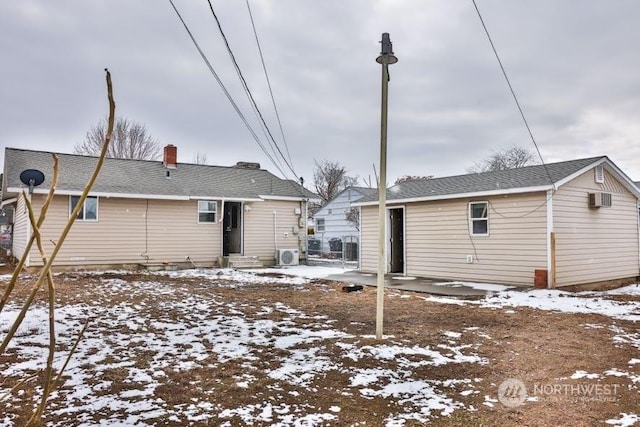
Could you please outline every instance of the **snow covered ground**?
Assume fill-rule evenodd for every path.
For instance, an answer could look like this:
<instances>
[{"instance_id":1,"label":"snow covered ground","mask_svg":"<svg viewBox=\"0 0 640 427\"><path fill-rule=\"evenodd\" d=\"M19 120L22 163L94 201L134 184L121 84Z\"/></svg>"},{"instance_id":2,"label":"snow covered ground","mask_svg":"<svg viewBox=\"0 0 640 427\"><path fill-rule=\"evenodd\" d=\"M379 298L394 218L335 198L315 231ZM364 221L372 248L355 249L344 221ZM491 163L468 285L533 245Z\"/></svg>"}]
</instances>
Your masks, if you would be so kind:
<instances>
[{"instance_id":1,"label":"snow covered ground","mask_svg":"<svg viewBox=\"0 0 640 427\"><path fill-rule=\"evenodd\" d=\"M311 426L331 423L341 411L340 401L326 408L314 407L313 402L290 404L286 398L306 391L317 377L347 376L349 385L341 391L346 400L353 394L372 399L388 398L398 402L393 413L384 420L386 426L398 426L408 422L427 422L434 416L448 416L458 410L474 412L478 409L464 403L461 397L477 393L476 385L482 379L462 377L443 380L425 379L420 373L424 367L454 364L488 364L487 360L477 354L477 347L459 343L463 334L478 334L473 328L445 332L439 346L422 347L390 338L381 342L347 334L334 328L331 317L310 315L284 303L241 304L224 300L209 283L221 279L234 286L286 284L303 287L311 278L320 278L345 272L341 267L298 267L247 271L201 269L156 273L171 278L201 278L207 290L206 299L184 287L150 279L133 283L118 279L103 279L91 302L60 306L56 311L58 342L72 342L86 317L93 320L67 371L68 378L63 388L55 392L49 409L59 420L73 420L80 425L95 425L95 414L100 414L101 425L152 425L158 420L230 425L232 417L239 417L243 422L284 426ZM495 285L464 284L497 291L481 300L465 300L416 294L410 297L444 304L473 305L511 312L521 307L572 313L593 313L635 322L640 321L640 301L620 301L610 297L640 294L640 286L634 285L604 293L584 292L575 294L554 290L515 291ZM277 398L230 408L207 400L194 401L189 405L171 405L155 393L168 377L178 373L222 367L229 361L240 362L244 372L233 377L234 387L249 389L255 381L268 381ZM16 400L2 384L2 378L24 377L44 367L48 342L46 309L40 305L31 309L8 351L18 356L18 362L7 366L0 365L0 404L11 406ZM638 348L638 357L629 361L630 367L640 363L640 332L610 327L615 341ZM19 307L11 305L0 314L0 338L4 336ZM619 418L606 421L611 425L630 426L640 422L637 413L621 413ZM640 386L640 377L629 371L578 373L573 375L624 376ZM126 370L128 388L111 390L113 374ZM210 384L195 377L190 385L206 394ZM15 420L9 415L0 413L0 426L13 426ZM149 308L163 300L162 315ZM55 366L60 367L67 353L58 353ZM584 327L599 328L603 325L589 324ZM388 297L400 295L389 290ZM291 277L273 277L284 273Z\"/></svg>"}]
</instances>

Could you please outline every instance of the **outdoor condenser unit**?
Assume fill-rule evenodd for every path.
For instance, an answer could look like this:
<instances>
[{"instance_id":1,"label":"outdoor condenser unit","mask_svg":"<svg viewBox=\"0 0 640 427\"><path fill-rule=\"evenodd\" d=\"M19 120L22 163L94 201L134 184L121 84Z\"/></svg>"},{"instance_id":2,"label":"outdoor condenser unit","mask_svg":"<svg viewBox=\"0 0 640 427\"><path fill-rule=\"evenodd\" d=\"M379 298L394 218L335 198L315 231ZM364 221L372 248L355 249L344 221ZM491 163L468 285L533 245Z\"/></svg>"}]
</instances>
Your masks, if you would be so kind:
<instances>
[{"instance_id":1,"label":"outdoor condenser unit","mask_svg":"<svg viewBox=\"0 0 640 427\"><path fill-rule=\"evenodd\" d=\"M279 249L276 253L278 265L284 266L297 265L299 264L299 249Z\"/></svg>"}]
</instances>

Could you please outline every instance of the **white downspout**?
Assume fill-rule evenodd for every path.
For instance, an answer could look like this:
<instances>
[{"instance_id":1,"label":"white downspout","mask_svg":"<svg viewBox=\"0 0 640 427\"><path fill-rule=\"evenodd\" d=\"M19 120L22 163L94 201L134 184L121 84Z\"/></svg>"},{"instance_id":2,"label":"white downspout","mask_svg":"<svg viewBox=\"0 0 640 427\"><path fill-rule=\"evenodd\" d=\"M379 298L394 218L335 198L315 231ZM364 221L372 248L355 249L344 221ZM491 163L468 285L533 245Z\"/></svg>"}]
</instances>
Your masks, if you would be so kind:
<instances>
[{"instance_id":1,"label":"white downspout","mask_svg":"<svg viewBox=\"0 0 640 427\"><path fill-rule=\"evenodd\" d=\"M360 205L358 208L358 263L358 271L362 271L361 263L362 245L362 208Z\"/></svg>"},{"instance_id":2,"label":"white downspout","mask_svg":"<svg viewBox=\"0 0 640 427\"><path fill-rule=\"evenodd\" d=\"M637 199L637 207L636 211L637 223L637 228L638 248L638 275L640 275L640 200Z\"/></svg>"},{"instance_id":3,"label":"white downspout","mask_svg":"<svg viewBox=\"0 0 640 427\"><path fill-rule=\"evenodd\" d=\"M273 219L274 239L274 243L276 254L276 258L277 256L278 249L277 236L277 212L275 209L273 212Z\"/></svg>"},{"instance_id":4,"label":"white downspout","mask_svg":"<svg viewBox=\"0 0 640 427\"><path fill-rule=\"evenodd\" d=\"M555 283L552 284L552 280L556 273L553 269L552 257L551 238L551 234L554 230L553 217L553 197L554 189L546 191L547 205L547 234L546 238L547 242L547 257L547 288L551 288L552 285L555 287Z\"/></svg>"},{"instance_id":5,"label":"white downspout","mask_svg":"<svg viewBox=\"0 0 640 427\"><path fill-rule=\"evenodd\" d=\"M32 225L27 213L26 214L27 208L26 200L23 200L24 207L23 205L25 215L27 216L26 221L26 235L25 246L24 250L27 250L26 243L30 240L32 231L31 230ZM30 251L29 251L26 258L25 263L25 267L29 267L30 265ZM29 197L29 198L31 202L31 197L30 195L26 196L25 194L24 198ZM14 222L15 220L15 213L14 215ZM13 242L12 245L13 247Z\"/></svg>"}]
</instances>

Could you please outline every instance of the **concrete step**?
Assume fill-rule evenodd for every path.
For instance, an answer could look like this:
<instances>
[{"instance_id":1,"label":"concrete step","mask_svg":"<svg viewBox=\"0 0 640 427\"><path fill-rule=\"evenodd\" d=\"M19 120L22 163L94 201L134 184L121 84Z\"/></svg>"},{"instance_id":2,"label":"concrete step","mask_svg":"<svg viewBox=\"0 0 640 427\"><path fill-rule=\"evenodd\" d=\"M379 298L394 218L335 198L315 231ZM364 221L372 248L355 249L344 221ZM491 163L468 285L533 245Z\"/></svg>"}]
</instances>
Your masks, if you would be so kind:
<instances>
[{"instance_id":1,"label":"concrete step","mask_svg":"<svg viewBox=\"0 0 640 427\"><path fill-rule=\"evenodd\" d=\"M139 264L140 268L149 271L173 271L178 270L178 265L174 263L142 263L144 264Z\"/></svg>"},{"instance_id":2,"label":"concrete step","mask_svg":"<svg viewBox=\"0 0 640 427\"><path fill-rule=\"evenodd\" d=\"M262 268L263 264L258 257L252 256L244 256L234 254L223 258L222 262L223 266L227 266L229 268L243 269L244 268Z\"/></svg>"}]
</instances>

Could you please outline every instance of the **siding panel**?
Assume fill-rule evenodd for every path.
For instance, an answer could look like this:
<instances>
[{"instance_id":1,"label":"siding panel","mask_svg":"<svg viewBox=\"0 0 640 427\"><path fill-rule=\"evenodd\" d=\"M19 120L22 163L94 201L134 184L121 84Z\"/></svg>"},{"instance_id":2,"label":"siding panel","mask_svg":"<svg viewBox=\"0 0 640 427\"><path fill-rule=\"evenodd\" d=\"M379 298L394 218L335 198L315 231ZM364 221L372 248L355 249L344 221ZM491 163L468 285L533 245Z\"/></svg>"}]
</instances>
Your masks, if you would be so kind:
<instances>
[{"instance_id":1,"label":"siding panel","mask_svg":"<svg viewBox=\"0 0 640 427\"><path fill-rule=\"evenodd\" d=\"M220 254L221 223L217 222L213 224L197 224L197 201L173 201L109 198L99 198L98 222L76 220L56 260L56 265L122 264L149 262L183 262L187 255L196 263L213 263ZM45 250L50 253L68 219L69 211L69 197L56 195L42 228ZM32 250L33 265L43 265L36 250ZM41 196L34 196L34 203L38 211L45 198Z\"/></svg>"},{"instance_id":2,"label":"siding panel","mask_svg":"<svg viewBox=\"0 0 640 427\"><path fill-rule=\"evenodd\" d=\"M586 283L637 276L639 272L638 249L638 218L637 199L605 169L605 182L601 184L595 183L593 171L589 171L561 187L554 196L554 228L556 235L557 268L556 277L558 286ZM612 193L612 207L592 209L588 208L588 192L603 191Z\"/></svg>"},{"instance_id":3,"label":"siding panel","mask_svg":"<svg viewBox=\"0 0 640 427\"><path fill-rule=\"evenodd\" d=\"M251 256L257 256L266 263L275 262L275 254L276 248L281 249L297 249L301 250L304 246L306 227L299 227L300 215L295 213L295 209L300 207L300 202L266 200L262 202L255 202L248 205L250 210L244 213L244 223L245 235L244 254ZM305 211L303 205L301 212Z\"/></svg>"},{"instance_id":4,"label":"siding panel","mask_svg":"<svg viewBox=\"0 0 640 427\"><path fill-rule=\"evenodd\" d=\"M460 280L527 285L533 285L534 270L546 268L546 193L534 194L501 196L476 200L466 199L412 203L405 205L406 249L406 274L450 280ZM377 269L377 207L362 207L362 270L372 272ZM469 201L489 201L489 236L470 236L468 222L468 205ZM472 256L476 262L467 264L467 256Z\"/></svg>"},{"instance_id":5,"label":"siding panel","mask_svg":"<svg viewBox=\"0 0 640 427\"><path fill-rule=\"evenodd\" d=\"M12 251L13 256L17 258L21 258L23 254L30 236L30 226L25 203L23 196L19 194L14 215Z\"/></svg>"}]
</instances>

